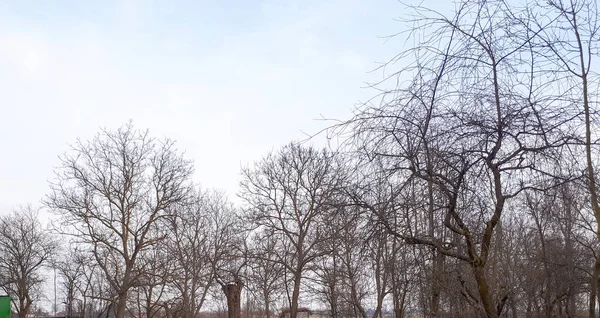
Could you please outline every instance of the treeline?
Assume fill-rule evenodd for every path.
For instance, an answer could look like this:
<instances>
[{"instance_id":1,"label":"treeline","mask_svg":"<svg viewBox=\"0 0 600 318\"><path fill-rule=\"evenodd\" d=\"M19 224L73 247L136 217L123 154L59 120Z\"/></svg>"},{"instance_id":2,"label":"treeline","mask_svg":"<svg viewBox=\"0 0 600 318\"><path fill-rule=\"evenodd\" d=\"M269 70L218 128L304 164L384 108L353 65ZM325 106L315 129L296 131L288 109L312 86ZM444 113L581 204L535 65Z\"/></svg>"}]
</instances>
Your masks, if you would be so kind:
<instances>
[{"instance_id":1,"label":"treeline","mask_svg":"<svg viewBox=\"0 0 600 318\"><path fill-rule=\"evenodd\" d=\"M448 17L421 6L407 8L413 44L383 66L385 78L374 85L382 94L357 108L351 119L333 124L324 134L342 142L333 149L318 149L305 142L289 144L242 169L238 205L233 205L224 194L192 184L193 164L180 153L171 139L156 139L128 124L116 130L102 130L93 140L77 142L63 157L43 204L58 217L53 236L42 229L34 213L15 213L0 220L0 272L5 291L16 297L16 311L24 318L39 292L41 267L50 264L57 269L67 315L87 317L198 317L201 311L227 308L230 318L239 318L243 310L267 318L283 314L296 318L302 306L324 310L331 317L375 318L390 310L399 318L415 315L430 317L597 317L600 268L600 205L598 197L598 75L595 70L600 47L600 22L596 0L530 2L522 5L490 0L457 2L454 16Z\"/></svg>"}]
</instances>

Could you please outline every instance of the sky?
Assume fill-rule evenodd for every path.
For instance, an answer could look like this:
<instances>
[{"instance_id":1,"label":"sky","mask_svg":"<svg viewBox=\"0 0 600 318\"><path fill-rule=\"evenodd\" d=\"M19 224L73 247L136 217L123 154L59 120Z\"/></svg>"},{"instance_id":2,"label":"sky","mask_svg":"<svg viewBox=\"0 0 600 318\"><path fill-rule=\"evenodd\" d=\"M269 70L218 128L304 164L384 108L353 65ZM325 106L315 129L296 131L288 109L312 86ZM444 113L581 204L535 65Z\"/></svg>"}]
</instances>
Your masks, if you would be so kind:
<instances>
[{"instance_id":1,"label":"sky","mask_svg":"<svg viewBox=\"0 0 600 318\"><path fill-rule=\"evenodd\" d=\"M381 79L381 72L370 72L400 51L404 43L401 39L386 40L387 36L404 30L406 26L395 19L402 15L403 5L396 0L218 1L1 1L0 6L0 108L2 122L0 126L0 213L5 213L22 204L40 205L61 155L78 139L89 140L102 128L116 129L131 120L136 128L149 130L152 137L170 137L195 165L194 181L207 188L221 189L231 197L235 197L240 179L240 168L294 140L301 140L332 123L317 120L321 117L341 119L350 118L353 106L377 94L374 90L365 88L365 82ZM314 143L325 144L317 138Z\"/></svg>"}]
</instances>

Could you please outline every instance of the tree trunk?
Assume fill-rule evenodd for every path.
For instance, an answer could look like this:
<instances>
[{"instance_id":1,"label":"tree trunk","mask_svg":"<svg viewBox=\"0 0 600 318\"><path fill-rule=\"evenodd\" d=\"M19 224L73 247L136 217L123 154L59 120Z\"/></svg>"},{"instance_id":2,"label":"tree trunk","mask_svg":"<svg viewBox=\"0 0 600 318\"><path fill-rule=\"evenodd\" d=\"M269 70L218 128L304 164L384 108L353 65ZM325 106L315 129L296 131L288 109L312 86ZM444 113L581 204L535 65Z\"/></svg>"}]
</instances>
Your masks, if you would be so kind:
<instances>
[{"instance_id":1,"label":"tree trunk","mask_svg":"<svg viewBox=\"0 0 600 318\"><path fill-rule=\"evenodd\" d=\"M399 298L394 300L394 306L395 318L404 318L404 305L406 293L407 292L403 291Z\"/></svg>"},{"instance_id":2,"label":"tree trunk","mask_svg":"<svg viewBox=\"0 0 600 318\"><path fill-rule=\"evenodd\" d=\"M81 316L83 318L87 318L87 298L84 293L83 297L83 303L81 313L80 317Z\"/></svg>"},{"instance_id":3,"label":"tree trunk","mask_svg":"<svg viewBox=\"0 0 600 318\"><path fill-rule=\"evenodd\" d=\"M149 286L148 289L146 296L146 305L145 303L146 311L146 318L152 318L154 315L154 304L152 301L152 297L154 286Z\"/></svg>"},{"instance_id":4,"label":"tree trunk","mask_svg":"<svg viewBox=\"0 0 600 318\"><path fill-rule=\"evenodd\" d=\"M382 293L379 289L377 292L377 302L376 307L373 314L372 318L380 318L382 311L383 302L385 295L385 293Z\"/></svg>"},{"instance_id":5,"label":"tree trunk","mask_svg":"<svg viewBox=\"0 0 600 318\"><path fill-rule=\"evenodd\" d=\"M357 310L361 318L367 318L367 315L365 310L362 306L358 297L358 293L357 291L356 284L354 281L354 275L350 275L351 287L351 296L353 304L356 312Z\"/></svg>"},{"instance_id":6,"label":"tree trunk","mask_svg":"<svg viewBox=\"0 0 600 318\"><path fill-rule=\"evenodd\" d=\"M18 314L19 318L26 318L27 314L27 312L24 299L19 301L19 312Z\"/></svg>"},{"instance_id":7,"label":"tree trunk","mask_svg":"<svg viewBox=\"0 0 600 318\"><path fill-rule=\"evenodd\" d=\"M241 293L243 286L242 280L236 279L235 281L227 284L222 284L222 289L225 295L227 300L228 314L228 318L241 318Z\"/></svg>"},{"instance_id":8,"label":"tree trunk","mask_svg":"<svg viewBox=\"0 0 600 318\"><path fill-rule=\"evenodd\" d=\"M544 292L544 309L545 317L548 318L552 318L552 314L554 310L554 305L550 298L551 298L550 293L550 289L547 285Z\"/></svg>"},{"instance_id":9,"label":"tree trunk","mask_svg":"<svg viewBox=\"0 0 600 318\"><path fill-rule=\"evenodd\" d=\"M401 282L395 282L394 285L392 294L393 300L393 305L395 314L395 318L404 318L405 301L407 290L407 285L405 285Z\"/></svg>"},{"instance_id":10,"label":"tree trunk","mask_svg":"<svg viewBox=\"0 0 600 318\"><path fill-rule=\"evenodd\" d=\"M595 312L596 305L596 301L598 289L598 280L600 276L600 259L597 259L594 267L593 272L590 288L589 307L589 318L595 318L596 316Z\"/></svg>"},{"instance_id":11,"label":"tree trunk","mask_svg":"<svg viewBox=\"0 0 600 318\"><path fill-rule=\"evenodd\" d=\"M338 318L338 292L334 282L333 284L332 282L329 288L330 290L330 298L329 302L330 308L330 317L333 318Z\"/></svg>"},{"instance_id":12,"label":"tree trunk","mask_svg":"<svg viewBox=\"0 0 600 318\"><path fill-rule=\"evenodd\" d=\"M127 293L123 294L125 295L119 295L119 298L117 303L116 318L125 318L126 309L127 303Z\"/></svg>"},{"instance_id":13,"label":"tree trunk","mask_svg":"<svg viewBox=\"0 0 600 318\"><path fill-rule=\"evenodd\" d=\"M484 313L483 317L492 318L498 318L498 314L492 300L489 290L489 288L485 274L485 267L481 266L474 265L473 269L477 283L478 287L480 298L482 302Z\"/></svg>"},{"instance_id":14,"label":"tree trunk","mask_svg":"<svg viewBox=\"0 0 600 318\"><path fill-rule=\"evenodd\" d=\"M290 314L289 318L297 318L298 304L299 298L301 274L298 270L294 275L294 284L292 296L292 300L290 306Z\"/></svg>"},{"instance_id":15,"label":"tree trunk","mask_svg":"<svg viewBox=\"0 0 600 318\"><path fill-rule=\"evenodd\" d=\"M433 275L431 283L432 292L431 297L431 302L430 304L431 310L430 314L432 318L436 318L439 317L440 290L440 284L439 279L441 278L441 274L444 260L443 255L436 250L433 250L433 266L432 273ZM432 235L435 234L431 230Z\"/></svg>"},{"instance_id":16,"label":"tree trunk","mask_svg":"<svg viewBox=\"0 0 600 318\"><path fill-rule=\"evenodd\" d=\"M271 318L270 315L270 296L267 291L264 295L265 307L265 312L264 314L266 318Z\"/></svg>"},{"instance_id":17,"label":"tree trunk","mask_svg":"<svg viewBox=\"0 0 600 318\"><path fill-rule=\"evenodd\" d=\"M377 318L381 316L381 312L383 304L383 300L386 295L386 284L385 277L383 277L383 261L382 259L383 249L385 246L384 240L379 238L377 249L377 251L374 262L375 270L375 277L376 299L376 307L374 312L372 318Z\"/></svg>"}]
</instances>

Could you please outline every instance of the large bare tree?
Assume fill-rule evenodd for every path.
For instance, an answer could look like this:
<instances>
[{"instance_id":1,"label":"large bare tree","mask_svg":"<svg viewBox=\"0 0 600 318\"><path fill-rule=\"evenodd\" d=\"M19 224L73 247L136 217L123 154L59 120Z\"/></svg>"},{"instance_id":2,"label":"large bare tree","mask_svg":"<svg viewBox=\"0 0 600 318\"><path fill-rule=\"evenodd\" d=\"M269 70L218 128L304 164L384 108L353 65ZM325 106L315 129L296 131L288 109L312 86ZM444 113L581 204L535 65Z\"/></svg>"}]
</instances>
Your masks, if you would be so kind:
<instances>
[{"instance_id":1,"label":"large bare tree","mask_svg":"<svg viewBox=\"0 0 600 318\"><path fill-rule=\"evenodd\" d=\"M515 17L526 14L503 1L465 1L457 5L454 17L447 17L429 8L413 6L413 34L418 34L415 45L394 58L393 62L402 62L404 68L393 75L395 88L389 90L387 82L380 83L383 91L380 104L368 103L358 110L356 116L341 127L350 127L352 140L367 163L367 177L357 186L355 200L377 215L389 232L408 243L427 245L440 254L468 263L477 288L477 300L474 304L485 317L496 318L501 314L507 299L507 290L494 289L490 282L489 263L493 254L495 231L511 200L527 191L543 190L569 180L561 173L558 150L573 140L562 128L563 123L573 118L573 112L566 110L545 93L559 77L555 74L542 74L537 71L543 68L532 48L535 34L514 21ZM383 200L375 190L383 183L388 185L388 198Z\"/></svg>"},{"instance_id":2,"label":"large bare tree","mask_svg":"<svg viewBox=\"0 0 600 318\"><path fill-rule=\"evenodd\" d=\"M190 190L190 177L193 171L191 162L185 159L176 151L174 142L168 139L158 140L150 137L147 131L139 131L129 124L115 130L103 130L90 141L77 141L61 159L61 165L56 172L56 178L50 185L51 191L46 200L47 205L59 215L63 224L69 228L65 233L90 246L94 258L110 285L114 296L109 300L115 305L117 318L124 318L130 290L144 274L145 267L140 262L142 252L163 238L155 228L162 224L170 208L187 200Z\"/></svg>"}]
</instances>

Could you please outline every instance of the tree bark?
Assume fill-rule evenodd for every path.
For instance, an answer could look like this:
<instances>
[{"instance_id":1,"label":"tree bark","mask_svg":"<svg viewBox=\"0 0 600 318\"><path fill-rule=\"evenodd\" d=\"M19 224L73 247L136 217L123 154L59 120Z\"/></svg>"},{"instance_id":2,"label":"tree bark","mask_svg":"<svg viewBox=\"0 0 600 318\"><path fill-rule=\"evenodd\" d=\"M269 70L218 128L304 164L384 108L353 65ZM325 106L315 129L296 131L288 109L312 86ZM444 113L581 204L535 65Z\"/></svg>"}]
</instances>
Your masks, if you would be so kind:
<instances>
[{"instance_id":1,"label":"tree bark","mask_svg":"<svg viewBox=\"0 0 600 318\"><path fill-rule=\"evenodd\" d=\"M598 290L598 280L600 276L600 259L597 259L594 267L593 272L592 278L590 286L589 309L589 318L595 318L596 316L595 312L596 305L596 301Z\"/></svg>"},{"instance_id":2,"label":"tree bark","mask_svg":"<svg viewBox=\"0 0 600 318\"><path fill-rule=\"evenodd\" d=\"M430 309L431 309L430 314L432 318L436 318L439 317L440 290L440 285L439 281L442 268L444 260L443 255L436 250L433 250L433 262L431 288L432 288ZM434 234L433 230L431 230L432 238Z\"/></svg>"},{"instance_id":3,"label":"tree bark","mask_svg":"<svg viewBox=\"0 0 600 318\"><path fill-rule=\"evenodd\" d=\"M485 274L485 266L477 266L477 264L473 266L473 269L478 287L479 294L481 299L484 311L482 317L491 318L498 318L498 314L492 300L489 290L489 288Z\"/></svg>"},{"instance_id":4,"label":"tree bark","mask_svg":"<svg viewBox=\"0 0 600 318\"><path fill-rule=\"evenodd\" d=\"M241 318L241 293L243 286L243 282L239 279L234 280L236 281L221 285L222 289L225 295L227 300L228 314L228 318Z\"/></svg>"},{"instance_id":5,"label":"tree bark","mask_svg":"<svg viewBox=\"0 0 600 318\"><path fill-rule=\"evenodd\" d=\"M294 273L294 285L292 295L292 300L290 306L290 314L289 318L297 318L298 306L298 302L299 298L301 274L299 270ZM231 318L233 317L228 317Z\"/></svg>"},{"instance_id":6,"label":"tree bark","mask_svg":"<svg viewBox=\"0 0 600 318\"><path fill-rule=\"evenodd\" d=\"M269 295L265 295L264 300L265 298L265 317L267 318L271 318L270 315L270 299Z\"/></svg>"},{"instance_id":7,"label":"tree bark","mask_svg":"<svg viewBox=\"0 0 600 318\"><path fill-rule=\"evenodd\" d=\"M21 299L19 299L19 310L18 314L19 318L26 318L27 315L30 307L30 304L27 304L25 298Z\"/></svg>"},{"instance_id":8,"label":"tree bark","mask_svg":"<svg viewBox=\"0 0 600 318\"><path fill-rule=\"evenodd\" d=\"M126 309L126 297L119 297L117 304L116 317L117 318L123 318L125 317Z\"/></svg>"}]
</instances>

